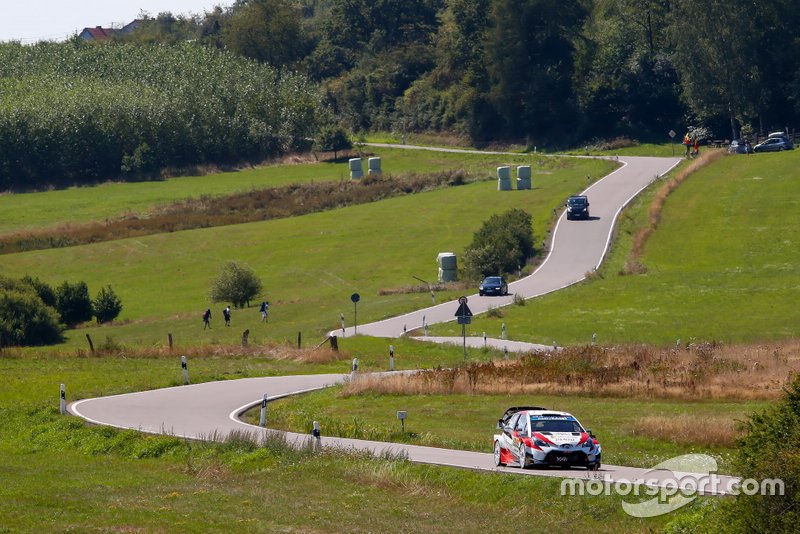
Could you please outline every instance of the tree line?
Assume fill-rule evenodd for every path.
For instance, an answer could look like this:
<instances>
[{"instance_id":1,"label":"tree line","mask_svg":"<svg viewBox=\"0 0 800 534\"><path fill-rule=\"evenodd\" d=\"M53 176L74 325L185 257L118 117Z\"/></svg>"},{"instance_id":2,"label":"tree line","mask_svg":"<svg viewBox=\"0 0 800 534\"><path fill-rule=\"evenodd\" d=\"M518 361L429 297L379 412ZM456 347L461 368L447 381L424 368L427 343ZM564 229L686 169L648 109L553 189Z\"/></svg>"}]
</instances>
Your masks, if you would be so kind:
<instances>
[{"instance_id":1,"label":"tree line","mask_svg":"<svg viewBox=\"0 0 800 534\"><path fill-rule=\"evenodd\" d=\"M146 15L140 29L120 39L138 43L190 41L305 74L321 84L324 101L333 118L352 130L437 131L457 132L477 142L502 138L525 139L531 144L574 144L587 138L626 135L665 137L668 130L703 125L720 137L738 138L743 127L763 132L793 124L800 112L800 57L796 52L800 36L800 12L791 0L767 0L732 4L720 1L654 0L237 0L231 6L192 16Z\"/></svg>"}]
</instances>

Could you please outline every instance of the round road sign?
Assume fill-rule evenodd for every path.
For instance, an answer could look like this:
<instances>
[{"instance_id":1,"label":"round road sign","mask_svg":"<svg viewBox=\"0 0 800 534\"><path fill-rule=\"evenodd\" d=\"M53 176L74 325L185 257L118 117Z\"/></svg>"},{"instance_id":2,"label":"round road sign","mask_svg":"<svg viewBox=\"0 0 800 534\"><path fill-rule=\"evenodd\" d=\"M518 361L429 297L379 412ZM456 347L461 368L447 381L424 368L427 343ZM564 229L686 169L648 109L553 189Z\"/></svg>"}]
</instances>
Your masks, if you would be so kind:
<instances>
[{"instance_id":1,"label":"round road sign","mask_svg":"<svg viewBox=\"0 0 800 534\"><path fill-rule=\"evenodd\" d=\"M466 296L460 296L458 300L459 304L466 304L468 300Z\"/></svg>"},{"instance_id":2,"label":"round road sign","mask_svg":"<svg viewBox=\"0 0 800 534\"><path fill-rule=\"evenodd\" d=\"M351 301L355 303L359 302L360 300L360 295L357 293L355 293L351 295Z\"/></svg>"}]
</instances>

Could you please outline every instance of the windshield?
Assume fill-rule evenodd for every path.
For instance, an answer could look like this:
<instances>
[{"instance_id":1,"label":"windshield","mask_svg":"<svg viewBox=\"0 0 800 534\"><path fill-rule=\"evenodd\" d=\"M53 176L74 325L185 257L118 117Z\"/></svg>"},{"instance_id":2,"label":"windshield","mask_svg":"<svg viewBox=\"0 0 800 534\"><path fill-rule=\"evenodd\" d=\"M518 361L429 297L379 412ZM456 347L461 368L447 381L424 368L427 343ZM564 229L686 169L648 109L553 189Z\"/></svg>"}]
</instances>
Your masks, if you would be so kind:
<instances>
[{"instance_id":1,"label":"windshield","mask_svg":"<svg viewBox=\"0 0 800 534\"><path fill-rule=\"evenodd\" d=\"M542 419L535 416L531 416L531 428L532 432L583 432L583 430L577 421L565 419Z\"/></svg>"},{"instance_id":2,"label":"windshield","mask_svg":"<svg viewBox=\"0 0 800 534\"><path fill-rule=\"evenodd\" d=\"M501 278L499 277L488 277L484 279L484 284L500 284L501 282Z\"/></svg>"},{"instance_id":3,"label":"windshield","mask_svg":"<svg viewBox=\"0 0 800 534\"><path fill-rule=\"evenodd\" d=\"M570 198L568 201L569 204L573 206L579 205L583 205L587 202L585 198Z\"/></svg>"}]
</instances>

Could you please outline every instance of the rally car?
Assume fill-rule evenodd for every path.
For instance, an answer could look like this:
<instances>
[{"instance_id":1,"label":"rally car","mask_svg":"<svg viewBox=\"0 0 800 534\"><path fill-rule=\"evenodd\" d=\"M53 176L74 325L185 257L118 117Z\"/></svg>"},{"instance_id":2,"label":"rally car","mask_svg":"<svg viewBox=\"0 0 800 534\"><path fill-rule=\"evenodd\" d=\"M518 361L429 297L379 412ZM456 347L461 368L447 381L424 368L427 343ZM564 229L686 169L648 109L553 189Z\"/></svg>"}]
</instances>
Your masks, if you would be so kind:
<instances>
[{"instance_id":1,"label":"rally car","mask_svg":"<svg viewBox=\"0 0 800 534\"><path fill-rule=\"evenodd\" d=\"M494 436L494 461L497 466L514 464L524 469L529 466L559 466L564 467L581 466L591 470L598 470L601 465L601 446L590 430L586 430L575 417L568 413L550 410L541 407L523 406L509 408L498 422L498 429L502 432Z\"/></svg>"}]
</instances>

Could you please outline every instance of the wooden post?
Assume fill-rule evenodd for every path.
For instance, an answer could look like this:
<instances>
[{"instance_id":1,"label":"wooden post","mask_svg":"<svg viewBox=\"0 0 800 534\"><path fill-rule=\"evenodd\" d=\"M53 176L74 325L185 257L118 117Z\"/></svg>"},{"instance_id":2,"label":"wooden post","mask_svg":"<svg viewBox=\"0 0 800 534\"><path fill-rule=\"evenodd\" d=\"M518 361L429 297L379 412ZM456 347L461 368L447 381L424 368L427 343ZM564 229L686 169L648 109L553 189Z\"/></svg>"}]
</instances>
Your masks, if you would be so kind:
<instances>
[{"instance_id":1,"label":"wooden post","mask_svg":"<svg viewBox=\"0 0 800 534\"><path fill-rule=\"evenodd\" d=\"M169 349L172 350L173 348L173 337L172 333L168 333L168 339Z\"/></svg>"},{"instance_id":2,"label":"wooden post","mask_svg":"<svg viewBox=\"0 0 800 534\"><path fill-rule=\"evenodd\" d=\"M300 350L301 348L301 332L298 332L297 339L297 349Z\"/></svg>"},{"instance_id":3,"label":"wooden post","mask_svg":"<svg viewBox=\"0 0 800 534\"><path fill-rule=\"evenodd\" d=\"M337 352L338 352L338 341L337 336L330 336L330 341L331 349Z\"/></svg>"},{"instance_id":4,"label":"wooden post","mask_svg":"<svg viewBox=\"0 0 800 534\"><path fill-rule=\"evenodd\" d=\"M86 334L86 338L88 342L91 354L92 353L94 353L94 348L93 343L89 334Z\"/></svg>"},{"instance_id":5,"label":"wooden post","mask_svg":"<svg viewBox=\"0 0 800 534\"><path fill-rule=\"evenodd\" d=\"M243 332L242 337L242 345L243 347L247 347L248 345L249 329L247 329Z\"/></svg>"}]
</instances>

